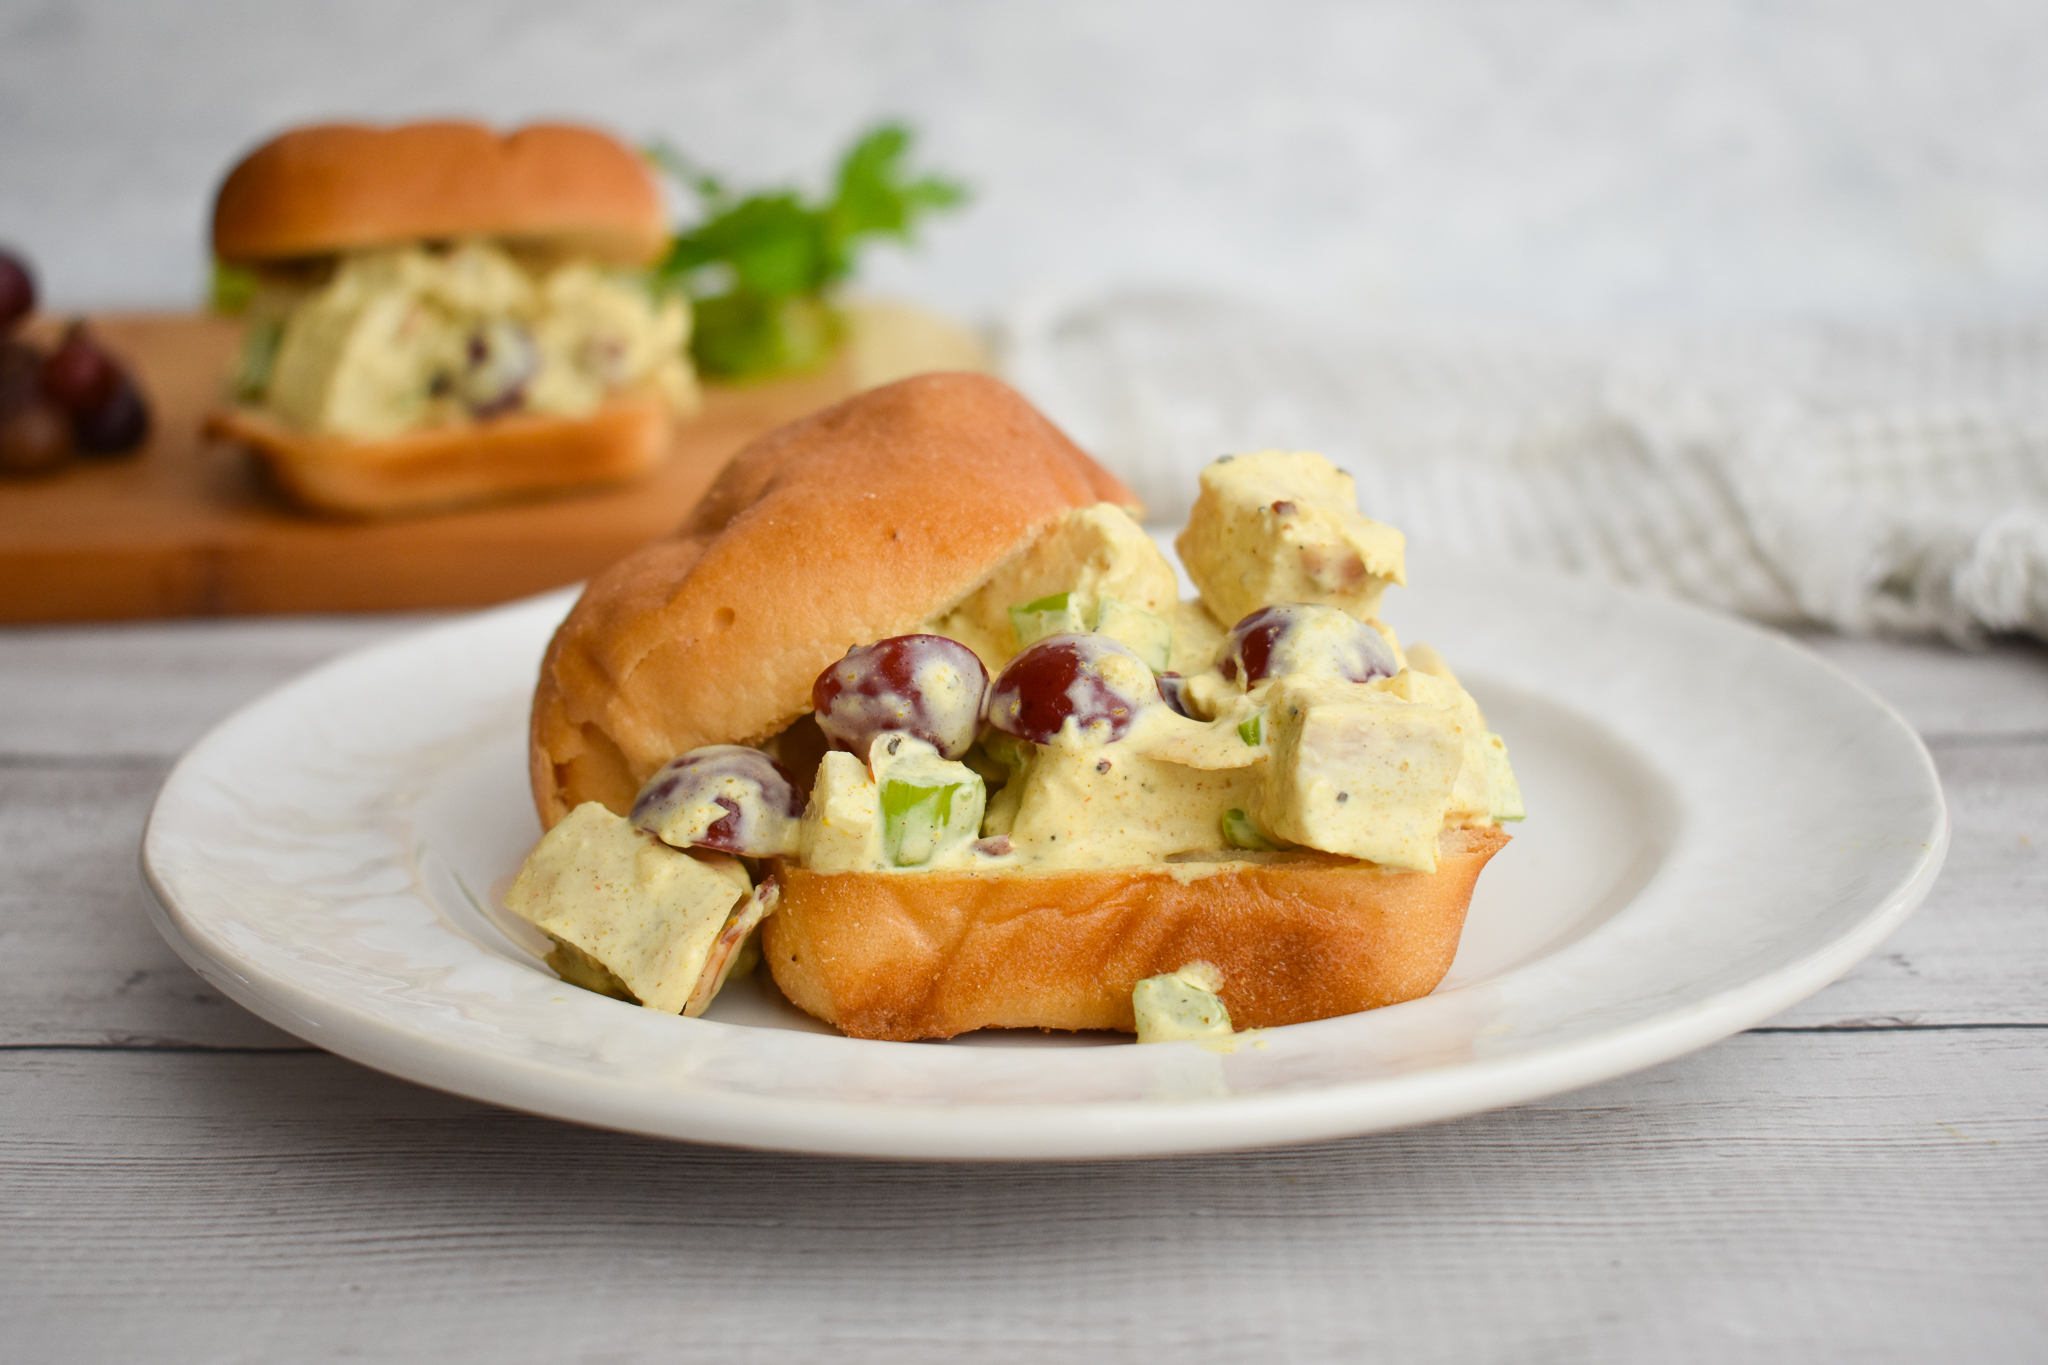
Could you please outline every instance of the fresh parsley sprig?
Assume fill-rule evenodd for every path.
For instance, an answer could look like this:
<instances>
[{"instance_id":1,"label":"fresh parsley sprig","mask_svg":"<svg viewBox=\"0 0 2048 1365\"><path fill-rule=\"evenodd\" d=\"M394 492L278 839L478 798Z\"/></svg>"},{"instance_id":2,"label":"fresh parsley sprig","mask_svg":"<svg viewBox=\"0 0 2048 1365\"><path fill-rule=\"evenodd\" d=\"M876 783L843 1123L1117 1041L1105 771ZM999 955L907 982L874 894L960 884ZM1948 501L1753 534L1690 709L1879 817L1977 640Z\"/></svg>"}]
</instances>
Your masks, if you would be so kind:
<instances>
[{"instance_id":1,"label":"fresh parsley sprig","mask_svg":"<svg viewBox=\"0 0 2048 1365\"><path fill-rule=\"evenodd\" d=\"M658 285L687 291L696 311L690 350L701 374L720 379L752 379L812 369L826 361L844 333L844 320L832 302L832 290L853 276L859 251L872 239L888 236L908 245L919 220L928 213L957 207L968 198L964 185L938 176L913 176L905 164L913 134L901 124L883 124L860 136L841 162L831 199L811 204L795 189L736 196L721 180L666 143L650 148L649 157L699 199L703 221L677 235L655 274Z\"/></svg>"}]
</instances>

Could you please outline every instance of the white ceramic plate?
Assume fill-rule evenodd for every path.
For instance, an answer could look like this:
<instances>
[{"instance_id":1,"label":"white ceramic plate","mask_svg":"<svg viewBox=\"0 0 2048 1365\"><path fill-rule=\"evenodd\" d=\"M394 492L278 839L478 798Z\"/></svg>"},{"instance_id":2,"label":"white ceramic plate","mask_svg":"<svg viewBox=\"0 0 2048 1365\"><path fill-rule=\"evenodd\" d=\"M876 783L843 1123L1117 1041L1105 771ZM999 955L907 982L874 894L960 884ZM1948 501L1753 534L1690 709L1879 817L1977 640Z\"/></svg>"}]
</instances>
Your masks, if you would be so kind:
<instances>
[{"instance_id":1,"label":"white ceramic plate","mask_svg":"<svg viewBox=\"0 0 2048 1365\"><path fill-rule=\"evenodd\" d=\"M1532 815L1482 877L1454 968L1431 997L1369 1013L1241 1036L1225 1051L1190 1043L1139 1047L1106 1037L992 1033L940 1045L847 1040L799 1014L758 981L732 985L703 1020L667 1016L566 987L541 964L497 899L538 831L525 783L525 715L541 649L571 599L562 593L483 614L340 660L287 686L222 724L180 763L158 798L143 853L165 937L207 980L273 1023L348 1058L427 1085L537 1113L664 1137L816 1152L924 1158L1014 1159L1147 1155L1303 1141L1446 1118L1559 1092L1675 1057L1760 1021L1836 978L1874 948L1926 895L1947 849L1947 817L1932 762L1905 723L1857 685L1778 635L1656 598L1562 578L1420 562L1390 615L1406 637L1442 648L1507 740Z\"/></svg>"}]
</instances>

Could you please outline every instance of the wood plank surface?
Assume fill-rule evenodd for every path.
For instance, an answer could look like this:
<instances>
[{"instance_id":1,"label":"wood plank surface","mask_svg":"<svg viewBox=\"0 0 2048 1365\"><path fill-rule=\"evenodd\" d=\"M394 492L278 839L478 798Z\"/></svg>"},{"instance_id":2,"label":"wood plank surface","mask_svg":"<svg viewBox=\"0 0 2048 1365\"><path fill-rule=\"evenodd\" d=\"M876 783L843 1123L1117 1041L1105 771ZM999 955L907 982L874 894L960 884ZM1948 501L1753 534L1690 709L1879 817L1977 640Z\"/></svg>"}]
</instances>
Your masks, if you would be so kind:
<instances>
[{"instance_id":1,"label":"wood plank surface","mask_svg":"<svg viewBox=\"0 0 2048 1365\"><path fill-rule=\"evenodd\" d=\"M756 436L864 388L927 367L927 358L973 362L974 341L950 323L897 306L873 304L854 309L855 338L831 366L816 375L743 386L706 385L702 412L677 426L671 458L657 473L632 485L428 515L364 521L318 515L290 506L270 487L246 450L199 435L204 414L221 403L224 378L239 344L240 326L222 318L176 314L113 316L93 321L97 334L135 369L153 407L153 438L137 457L77 462L53 477L0 480L0 622L66 621L223 614L358 611L486 605L579 580L677 526L733 452Z\"/></svg>"},{"instance_id":2,"label":"wood plank surface","mask_svg":"<svg viewBox=\"0 0 2048 1365\"><path fill-rule=\"evenodd\" d=\"M1801 644L1877 693L1930 743L1950 737L1975 740L2048 736L2048 643L2025 637L2007 637L1991 642L1983 650L1964 650L1937 640L1906 640L1846 637L1811 629L1795 635Z\"/></svg>"},{"instance_id":3,"label":"wood plank surface","mask_svg":"<svg viewBox=\"0 0 2048 1365\"><path fill-rule=\"evenodd\" d=\"M1276 1152L1110 1165L942 1166L805 1159L669 1145L515 1115L409 1087L321 1054L34 1053L0 1069L0 1311L20 1360L787 1360L1069 1362L1077 1359L1507 1361L2029 1361L2048 1338L2041 1287L2048 1263L2048 1069L2038 1037L1932 1030L1905 1034L1755 1035L1572 1096L1431 1128Z\"/></svg>"}]
</instances>

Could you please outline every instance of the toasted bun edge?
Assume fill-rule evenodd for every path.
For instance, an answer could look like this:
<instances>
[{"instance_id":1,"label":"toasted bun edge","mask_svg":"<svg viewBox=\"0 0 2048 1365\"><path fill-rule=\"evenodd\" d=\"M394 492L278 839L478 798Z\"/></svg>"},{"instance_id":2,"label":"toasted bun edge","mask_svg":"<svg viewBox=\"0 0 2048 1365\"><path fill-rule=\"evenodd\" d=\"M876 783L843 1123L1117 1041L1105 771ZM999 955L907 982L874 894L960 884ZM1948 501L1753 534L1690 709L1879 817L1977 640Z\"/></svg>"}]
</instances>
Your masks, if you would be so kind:
<instances>
[{"instance_id":1,"label":"toasted bun edge","mask_svg":"<svg viewBox=\"0 0 2048 1365\"><path fill-rule=\"evenodd\" d=\"M1161 865L1049 873L819 873L782 866L780 906L763 925L763 954L777 985L798 1007L856 1037L895 1040L939 1039L989 1027L1133 1031L1132 987L1147 977L1206 961L1222 975L1221 996L1239 1030L1304 1022L1415 999L1436 988L1452 963L1478 874L1510 837L1497 827L1445 831L1436 873L1397 871L1333 859L1283 864L1234 864L1190 880Z\"/></svg>"},{"instance_id":2,"label":"toasted bun edge","mask_svg":"<svg viewBox=\"0 0 2048 1365\"><path fill-rule=\"evenodd\" d=\"M260 411L238 408L210 414L203 427L206 435L244 445L260 458L278 486L293 500L315 511L370 517L443 509L529 495L628 482L657 470L671 451L675 418L666 397L649 389L620 394L583 418L524 412L475 423L415 431L382 440L347 440L299 433Z\"/></svg>"}]
</instances>

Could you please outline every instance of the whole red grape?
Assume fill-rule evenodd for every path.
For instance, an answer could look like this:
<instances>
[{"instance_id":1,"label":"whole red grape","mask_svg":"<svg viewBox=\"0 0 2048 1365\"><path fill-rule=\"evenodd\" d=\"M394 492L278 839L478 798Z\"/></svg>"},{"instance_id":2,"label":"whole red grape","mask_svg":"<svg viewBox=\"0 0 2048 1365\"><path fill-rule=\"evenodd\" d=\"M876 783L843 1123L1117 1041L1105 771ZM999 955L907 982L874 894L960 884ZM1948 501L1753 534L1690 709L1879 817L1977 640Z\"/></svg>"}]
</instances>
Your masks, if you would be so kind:
<instances>
[{"instance_id":1,"label":"whole red grape","mask_svg":"<svg viewBox=\"0 0 2048 1365\"><path fill-rule=\"evenodd\" d=\"M32 475L50 472L62 466L73 453L68 418L51 404L37 396L0 416L0 475Z\"/></svg>"},{"instance_id":2,"label":"whole red grape","mask_svg":"<svg viewBox=\"0 0 2048 1365\"><path fill-rule=\"evenodd\" d=\"M889 638L854 650L825 669L813 683L812 698L818 726L835 746L865 758L876 734L906 733L932 744L944 757L956 761L967 753L979 731L988 675L978 657L968 647L941 635L917 634Z\"/></svg>"},{"instance_id":3,"label":"whole red grape","mask_svg":"<svg viewBox=\"0 0 2048 1365\"><path fill-rule=\"evenodd\" d=\"M60 344L44 363L42 381L43 391L53 403L74 416L82 416L98 409L112 398L123 377L120 367L92 338L82 323L73 322L66 331Z\"/></svg>"},{"instance_id":4,"label":"whole red grape","mask_svg":"<svg viewBox=\"0 0 2048 1365\"><path fill-rule=\"evenodd\" d=\"M133 452L147 439L151 424L149 410L138 388L125 373L118 373L115 388L97 408L72 416L72 437L81 454L100 457L116 456Z\"/></svg>"},{"instance_id":5,"label":"whole red grape","mask_svg":"<svg viewBox=\"0 0 2048 1365\"><path fill-rule=\"evenodd\" d=\"M25 260L10 252L0 249L0 334L9 331L33 311L36 303L36 290L33 276Z\"/></svg>"},{"instance_id":6,"label":"whole red grape","mask_svg":"<svg viewBox=\"0 0 2048 1365\"><path fill-rule=\"evenodd\" d=\"M0 341L0 416L41 395L40 378L45 357L37 347L25 341L6 339Z\"/></svg>"}]
</instances>

